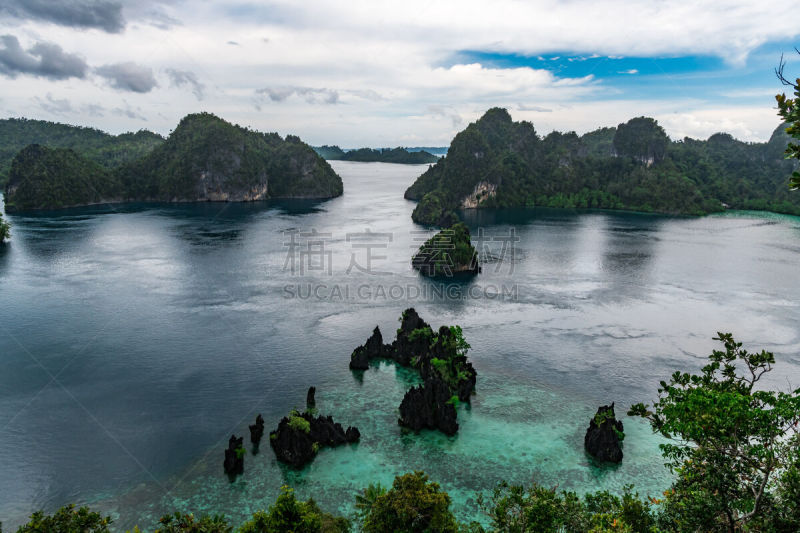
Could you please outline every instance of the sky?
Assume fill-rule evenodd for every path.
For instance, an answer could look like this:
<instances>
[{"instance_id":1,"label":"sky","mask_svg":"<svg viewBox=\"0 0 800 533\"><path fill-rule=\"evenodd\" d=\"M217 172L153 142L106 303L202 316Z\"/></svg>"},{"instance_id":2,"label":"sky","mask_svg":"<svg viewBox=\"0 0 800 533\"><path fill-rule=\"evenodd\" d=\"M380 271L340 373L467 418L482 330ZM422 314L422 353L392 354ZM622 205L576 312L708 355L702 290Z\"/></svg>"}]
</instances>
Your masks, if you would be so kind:
<instances>
[{"instance_id":1,"label":"sky","mask_svg":"<svg viewBox=\"0 0 800 533\"><path fill-rule=\"evenodd\" d=\"M703 139L721 130L747 141L766 141L779 122L773 97L784 90L773 72L784 54L787 78L800 77L800 29L791 2L769 3L758 0L495 0L491 1L383 0L192 1L167 0L0 0L0 118L25 117L95 127L114 133L147 129L167 135L183 115L204 110L256 130L298 135L309 144L337 144L343 147L446 146L455 134L492 107L506 107L515 120L530 120L541 135L556 130L582 133L644 115L656 118L674 140L687 136Z\"/></svg>"}]
</instances>

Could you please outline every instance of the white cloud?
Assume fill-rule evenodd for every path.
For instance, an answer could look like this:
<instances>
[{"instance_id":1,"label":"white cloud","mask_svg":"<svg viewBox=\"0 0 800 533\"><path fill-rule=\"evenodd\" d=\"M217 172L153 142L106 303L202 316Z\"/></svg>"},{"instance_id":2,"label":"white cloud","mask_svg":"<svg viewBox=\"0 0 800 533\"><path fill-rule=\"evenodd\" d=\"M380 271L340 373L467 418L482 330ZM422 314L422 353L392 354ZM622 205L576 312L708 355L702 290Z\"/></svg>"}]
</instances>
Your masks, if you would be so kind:
<instances>
[{"instance_id":1,"label":"white cloud","mask_svg":"<svg viewBox=\"0 0 800 533\"><path fill-rule=\"evenodd\" d=\"M163 77L134 85L145 93L115 91L95 77L57 82L21 76L4 82L0 94L5 108L37 118L51 118L61 108L49 101L70 101L69 120L117 132L144 126L166 134L184 114L198 110L197 98L203 98L203 109L257 129L298 134L309 142L382 146L399 144L400 139L418 139L421 144L447 144L454 133L491 106L509 107L517 118L531 119L542 133L552 129L585 131L643 114L656 116L673 136L707 136L707 131L729 127L732 134L750 140L767 137L776 121L771 96L736 86L719 87L719 93L696 96L687 88L670 100L624 100L603 80L590 76L574 78L556 74L543 68L596 57L706 55L719 56L734 70L763 42L790 39L800 34L790 5L766 5L748 0L691 1L685 0L534 1L498 0L490 4L476 0L449 2L375 0L367 4L326 0L303 2L276 0L267 6L212 1L196 3L151 0L140 9L128 1L123 11L128 22L124 32L82 31L32 20L0 21L0 35L13 31L31 43L45 39L85 58L89 65L137 64ZM465 50L512 53L542 60L536 67L501 68L476 62L451 65L451 58ZM738 95L742 107L720 105L715 98ZM765 65L765 89L771 81L770 65ZM225 46L232 37L240 46ZM192 74L177 79L173 73Z\"/></svg>"}]
</instances>

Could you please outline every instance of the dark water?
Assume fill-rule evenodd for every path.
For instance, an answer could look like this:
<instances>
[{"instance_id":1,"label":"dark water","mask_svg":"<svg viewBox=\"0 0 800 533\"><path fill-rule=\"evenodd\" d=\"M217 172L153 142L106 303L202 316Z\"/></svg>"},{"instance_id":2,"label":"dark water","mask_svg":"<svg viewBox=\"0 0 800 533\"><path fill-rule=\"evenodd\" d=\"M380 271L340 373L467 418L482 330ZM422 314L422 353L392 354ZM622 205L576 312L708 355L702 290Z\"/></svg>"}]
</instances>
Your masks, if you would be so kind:
<instances>
[{"instance_id":1,"label":"dark water","mask_svg":"<svg viewBox=\"0 0 800 533\"><path fill-rule=\"evenodd\" d=\"M635 484L642 493L659 493L669 482L653 436L644 424L626 419L625 462L615 469L594 466L581 450L584 430L597 404L616 401L622 412L633 402L652 399L658 382L677 369L699 369L717 331L731 331L751 348L775 350L779 363L768 384L784 388L800 385L797 266L800 262L800 218L744 213L695 219L617 213L534 210L466 212L466 220L492 260L472 283L444 285L419 278L410 268L409 257L426 233L409 219L413 206L401 193L425 167L333 162L345 183L345 196L322 203L218 204L96 208L10 218L14 239L0 254L0 519L11 531L37 508L52 510L68 502L86 503L113 515L119 528L150 527L165 511L223 512L235 523L272 502L282 483L292 484L304 498L312 495L327 509L348 514L355 490L377 480L388 486L395 474L423 468L452 495L460 518L476 517L475 496L503 479L525 484L531 480L581 491ZM451 439L432 432L405 435L396 424L396 407L416 376L384 364L357 377L346 368L350 353L378 324L389 338L403 309L411 304L433 325L462 324L480 377L473 405L459 407L460 433ZM277 464L266 443L259 454L246 456L245 475L231 485L222 473L222 452L232 431L242 435L259 412L271 429L291 407L303 407L307 386L316 385L319 410L363 431L360 445L323 451L309 467L297 473Z\"/></svg>"}]
</instances>

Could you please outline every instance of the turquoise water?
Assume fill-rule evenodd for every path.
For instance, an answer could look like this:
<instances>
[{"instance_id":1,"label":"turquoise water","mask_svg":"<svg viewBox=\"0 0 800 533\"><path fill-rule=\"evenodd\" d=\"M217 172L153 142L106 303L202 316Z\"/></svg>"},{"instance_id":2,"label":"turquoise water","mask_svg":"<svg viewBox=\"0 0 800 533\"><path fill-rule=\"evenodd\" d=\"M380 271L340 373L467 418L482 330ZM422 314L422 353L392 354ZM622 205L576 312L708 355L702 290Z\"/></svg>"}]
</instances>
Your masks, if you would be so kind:
<instances>
[{"instance_id":1,"label":"turquoise water","mask_svg":"<svg viewBox=\"0 0 800 533\"><path fill-rule=\"evenodd\" d=\"M396 474L423 468L451 494L459 518L476 518L476 496L503 479L518 483L538 482L578 491L619 488L633 482L641 493L658 494L670 483L654 438L644 424L626 418L625 460L618 467L594 466L581 449L585 428L598 405L615 401L621 414L631 403L652 399L659 381L679 369L700 368L716 331L732 331L750 347L774 350L780 363L767 384L783 388L800 386L798 284L793 282L800 257L800 220L748 212L696 219L622 213L549 210L474 211L463 214L476 237L482 228L488 257L495 258L473 282L444 287L419 277L410 267L410 253L428 233L409 220L414 204L401 199L403 191L425 167L334 162L345 183L345 196L326 202L283 202L256 204L142 205L11 216L14 241L0 253L0 518L10 531L36 508L52 510L68 502L88 503L114 516L118 529L151 528L160 515L175 510L224 513L235 523L272 502L284 482L331 511L350 513L354 492L374 481L388 485ZM460 433L452 439L433 432L406 434L397 425L397 406L416 376L384 363L359 376L347 370L349 354L378 325L389 338L403 309L413 305L431 325L462 324L479 377L473 404L459 406ZM230 484L222 471L222 452L231 433L242 435L260 412L270 430L291 407L302 407L309 385L316 385L319 410L362 431L360 444L322 451L308 468L296 472L277 464L269 447L245 458L245 475ZM291 272L288 255L292 231L325 233L325 268ZM361 271L367 260L355 234L367 231L391 236L391 240L372 237L373 268ZM519 241L504 255L502 239L512 231Z\"/></svg>"}]
</instances>

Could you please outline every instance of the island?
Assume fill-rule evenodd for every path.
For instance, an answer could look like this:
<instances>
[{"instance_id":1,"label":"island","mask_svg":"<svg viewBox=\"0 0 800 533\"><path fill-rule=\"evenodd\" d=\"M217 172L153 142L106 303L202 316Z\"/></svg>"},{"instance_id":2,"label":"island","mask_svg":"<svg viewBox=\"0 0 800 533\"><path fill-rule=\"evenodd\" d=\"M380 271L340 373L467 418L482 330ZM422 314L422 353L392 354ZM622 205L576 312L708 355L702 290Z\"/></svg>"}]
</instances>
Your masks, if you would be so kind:
<instances>
[{"instance_id":1,"label":"island","mask_svg":"<svg viewBox=\"0 0 800 533\"><path fill-rule=\"evenodd\" d=\"M108 171L129 162L140 158L165 141L161 135L144 129L134 132L113 135L97 129L47 121L22 118L0 119L0 187L4 187L8 179L13 159L22 149L31 144L37 144L53 148L69 148L96 163Z\"/></svg>"},{"instance_id":2,"label":"island","mask_svg":"<svg viewBox=\"0 0 800 533\"><path fill-rule=\"evenodd\" d=\"M624 438L623 423L615 418L614 402L609 406L600 406L592 419L585 435L584 442L585 450L593 457L599 461L603 462L620 463L623 458L621 444Z\"/></svg>"},{"instance_id":3,"label":"island","mask_svg":"<svg viewBox=\"0 0 800 533\"><path fill-rule=\"evenodd\" d=\"M240 202L264 200L272 198L329 198L341 195L343 190L342 180L326 162L296 136L289 135L284 139L276 133L261 133L232 124L210 113L198 113L185 116L167 139L142 156L110 169L71 148L51 148L35 144L25 147L14 157L5 189L6 212L35 209L53 209L104 203L136 201L186 202L223 201Z\"/></svg>"},{"instance_id":4,"label":"island","mask_svg":"<svg viewBox=\"0 0 800 533\"><path fill-rule=\"evenodd\" d=\"M454 435L458 429L456 408L460 402L469 402L477 381L477 373L466 355L470 347L464 338L460 326L442 326L436 333L418 314L413 307L404 311L400 318L401 326L397 331L395 340L390 344L383 344L382 334L377 326L364 345L357 347L351 355L350 370L367 370L372 359L391 359L400 365L418 370L424 383L406 392L399 409L400 413L399 424L416 432L426 428L441 431L447 435Z\"/></svg>"},{"instance_id":5,"label":"island","mask_svg":"<svg viewBox=\"0 0 800 533\"><path fill-rule=\"evenodd\" d=\"M434 155L423 149L415 150L401 147L376 149L368 148L362 148L351 150L344 150L337 146L324 145L313 148L319 155L327 160L337 160L363 162L377 162L407 164L429 164L437 162L441 156Z\"/></svg>"},{"instance_id":6,"label":"island","mask_svg":"<svg viewBox=\"0 0 800 533\"><path fill-rule=\"evenodd\" d=\"M312 387L308 390L306 410L302 413L296 410L291 411L289 416L281 419L277 428L270 433L270 444L278 460L296 468L301 468L313 460L322 446L333 447L348 443L357 443L360 438L360 433L357 427L348 427L346 430L330 416L314 416L316 412L314 394L316 389Z\"/></svg>"},{"instance_id":7,"label":"island","mask_svg":"<svg viewBox=\"0 0 800 533\"><path fill-rule=\"evenodd\" d=\"M430 277L451 277L470 276L479 273L480 269L477 251L471 243L469 229L464 223L458 222L448 228L442 230L426 241L412 258L412 267L424 275Z\"/></svg>"},{"instance_id":8,"label":"island","mask_svg":"<svg viewBox=\"0 0 800 533\"><path fill-rule=\"evenodd\" d=\"M798 162L784 159L784 151L789 139L784 126L778 127L767 143L743 143L724 133L715 134L705 141L688 138L673 142L653 118L637 117L615 127L603 128L584 134L553 132L541 138L530 122L513 122L506 109L494 108L455 136L446 155L419 177L405 192L405 198L419 202L411 216L416 223L445 227L452 224L458 210L489 207L543 207L620 209L671 214L701 215L728 209L750 209L800 215L800 196L791 194L786 185Z\"/></svg>"}]
</instances>

